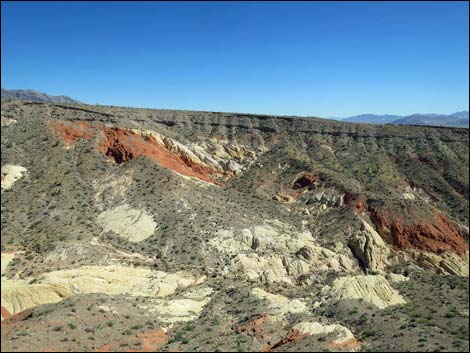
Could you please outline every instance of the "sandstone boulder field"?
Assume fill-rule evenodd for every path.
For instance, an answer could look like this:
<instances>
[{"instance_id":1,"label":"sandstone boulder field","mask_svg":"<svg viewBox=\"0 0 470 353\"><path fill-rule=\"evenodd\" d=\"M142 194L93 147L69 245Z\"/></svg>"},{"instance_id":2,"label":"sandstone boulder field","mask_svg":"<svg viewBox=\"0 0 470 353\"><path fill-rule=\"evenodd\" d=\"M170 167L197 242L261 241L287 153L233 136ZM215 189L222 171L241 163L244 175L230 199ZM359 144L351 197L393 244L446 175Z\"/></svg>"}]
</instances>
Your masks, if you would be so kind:
<instances>
[{"instance_id":1,"label":"sandstone boulder field","mask_svg":"<svg viewBox=\"0 0 470 353\"><path fill-rule=\"evenodd\" d=\"M1 162L1 277L2 351L422 351L469 351L469 130L464 128L359 124L314 118L132 108L64 103L1 100Z\"/></svg>"}]
</instances>

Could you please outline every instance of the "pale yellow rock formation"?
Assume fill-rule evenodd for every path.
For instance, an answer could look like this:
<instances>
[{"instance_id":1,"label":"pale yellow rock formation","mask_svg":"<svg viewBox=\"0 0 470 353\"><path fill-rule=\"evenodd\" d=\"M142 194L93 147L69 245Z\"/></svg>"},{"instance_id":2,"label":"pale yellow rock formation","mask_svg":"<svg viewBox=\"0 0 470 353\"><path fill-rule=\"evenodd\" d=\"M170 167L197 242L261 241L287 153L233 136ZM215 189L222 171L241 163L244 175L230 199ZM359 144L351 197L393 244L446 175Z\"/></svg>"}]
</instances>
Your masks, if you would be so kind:
<instances>
[{"instance_id":1,"label":"pale yellow rock formation","mask_svg":"<svg viewBox=\"0 0 470 353\"><path fill-rule=\"evenodd\" d=\"M72 291L64 286L53 284L29 284L25 282L10 280L2 280L1 297L1 305L7 309L12 314L43 304L51 303L55 303L73 295Z\"/></svg>"},{"instance_id":2,"label":"pale yellow rock formation","mask_svg":"<svg viewBox=\"0 0 470 353\"><path fill-rule=\"evenodd\" d=\"M3 275L11 261L15 258L16 254L12 253L1 253L1 273L2 277Z\"/></svg>"},{"instance_id":3,"label":"pale yellow rock formation","mask_svg":"<svg viewBox=\"0 0 470 353\"><path fill-rule=\"evenodd\" d=\"M1 127L4 127L9 126L13 124L16 124L17 122L17 120L9 118L3 117L1 117Z\"/></svg>"},{"instance_id":4,"label":"pale yellow rock formation","mask_svg":"<svg viewBox=\"0 0 470 353\"><path fill-rule=\"evenodd\" d=\"M147 269L113 265L115 266L84 266L76 269L56 271L45 273L34 279L22 280L12 280L2 279L1 297L3 306L12 314L41 304L54 303L71 296L79 294L100 293L111 295L121 295L129 297L144 297L156 300L156 303L166 306L167 300L163 301L155 299L173 295L179 289L186 289L191 286L201 284L206 280L205 276L196 277L184 272L168 273ZM187 313L196 312L206 304L202 304L211 293L209 289L199 289L188 293L187 303L194 301L187 309ZM183 305L185 301L172 303L175 309L179 303ZM161 313L165 313L166 308L157 308ZM29 283L34 280L33 284Z\"/></svg>"},{"instance_id":5,"label":"pale yellow rock formation","mask_svg":"<svg viewBox=\"0 0 470 353\"><path fill-rule=\"evenodd\" d=\"M115 265L108 266L84 266L76 269L56 271L45 273L36 278L38 283L53 284L58 284L70 289L74 294L87 293L103 293L111 295L121 295L152 297L164 297L172 294L179 288L186 288L192 285L202 283L205 279L204 277L196 278L188 274L182 272L172 273L169 274L161 271L156 271L144 268L138 268Z\"/></svg>"},{"instance_id":6,"label":"pale yellow rock formation","mask_svg":"<svg viewBox=\"0 0 470 353\"><path fill-rule=\"evenodd\" d=\"M347 328L343 326L338 324L324 325L318 322L302 322L293 326L293 329L299 331L300 334L305 335L334 335L335 337L333 343L340 345L350 342L355 339L355 338L351 331Z\"/></svg>"},{"instance_id":7,"label":"pale yellow rock formation","mask_svg":"<svg viewBox=\"0 0 470 353\"><path fill-rule=\"evenodd\" d=\"M27 169L21 166L11 165L4 165L1 169L1 188L7 190L11 189L14 184L25 175L23 174L26 173Z\"/></svg>"},{"instance_id":8,"label":"pale yellow rock formation","mask_svg":"<svg viewBox=\"0 0 470 353\"><path fill-rule=\"evenodd\" d=\"M384 271L388 263L388 258L390 254L390 249L373 227L363 219L361 219L361 227L359 232L355 232L349 242L349 244L355 255L363 266L374 272L377 271Z\"/></svg>"},{"instance_id":9,"label":"pale yellow rock formation","mask_svg":"<svg viewBox=\"0 0 470 353\"><path fill-rule=\"evenodd\" d=\"M111 209L107 210L99 214L97 221L100 226L102 227L104 232L110 231L132 242L139 242L148 238L153 234L157 224L153 219L152 215L148 214L145 210L141 210L132 208L128 204L124 204Z\"/></svg>"},{"instance_id":10,"label":"pale yellow rock formation","mask_svg":"<svg viewBox=\"0 0 470 353\"><path fill-rule=\"evenodd\" d=\"M390 285L384 276L380 275L360 275L356 276L348 276L336 278L331 287L327 286L323 288L322 293L324 297L323 301L332 304L342 300L361 300L374 305L381 309L385 308L392 305L402 304L406 303L403 297L394 289Z\"/></svg>"},{"instance_id":11,"label":"pale yellow rock formation","mask_svg":"<svg viewBox=\"0 0 470 353\"><path fill-rule=\"evenodd\" d=\"M444 274L465 277L469 277L469 253L467 250L463 256L459 256L456 254L451 252L447 252L439 255L427 252L420 252L412 250L408 250L407 253L416 264L423 268L432 270L439 274Z\"/></svg>"},{"instance_id":12,"label":"pale yellow rock formation","mask_svg":"<svg viewBox=\"0 0 470 353\"><path fill-rule=\"evenodd\" d=\"M257 298L266 301L268 313L273 316L281 317L287 314L305 313L308 312L308 308L302 300L298 299L290 299L284 296L280 295L274 294L267 292L260 288L253 288L251 292L252 295Z\"/></svg>"},{"instance_id":13,"label":"pale yellow rock formation","mask_svg":"<svg viewBox=\"0 0 470 353\"><path fill-rule=\"evenodd\" d=\"M400 274L390 273L387 275L387 279L391 282L394 283L398 283L408 281L410 278Z\"/></svg>"},{"instance_id":14,"label":"pale yellow rock formation","mask_svg":"<svg viewBox=\"0 0 470 353\"><path fill-rule=\"evenodd\" d=\"M102 177L97 179L92 183L95 193L95 201L98 206L103 207L103 204L119 204L125 202L127 199L127 193L132 183L133 177L133 173L132 168L120 174L114 174L106 175Z\"/></svg>"},{"instance_id":15,"label":"pale yellow rock formation","mask_svg":"<svg viewBox=\"0 0 470 353\"><path fill-rule=\"evenodd\" d=\"M264 283L283 282L293 284L301 276L313 272L324 271L351 272L358 268L349 249L341 249L341 253L337 253L331 250L316 245L311 233L306 230L298 230L279 221L270 220L261 225L257 225L249 228L235 229L223 229L218 231L216 236L208 242L210 247L214 248L222 257L228 255L231 259L226 271L228 273L241 274L251 280L258 280Z\"/></svg>"},{"instance_id":16,"label":"pale yellow rock formation","mask_svg":"<svg viewBox=\"0 0 470 353\"><path fill-rule=\"evenodd\" d=\"M287 271L283 263L281 258L274 256L261 257L256 254L239 254L232 260L230 272L239 273L245 276L250 280L254 281L257 280L263 283L285 282L291 284L292 284L292 280L288 277Z\"/></svg>"}]
</instances>

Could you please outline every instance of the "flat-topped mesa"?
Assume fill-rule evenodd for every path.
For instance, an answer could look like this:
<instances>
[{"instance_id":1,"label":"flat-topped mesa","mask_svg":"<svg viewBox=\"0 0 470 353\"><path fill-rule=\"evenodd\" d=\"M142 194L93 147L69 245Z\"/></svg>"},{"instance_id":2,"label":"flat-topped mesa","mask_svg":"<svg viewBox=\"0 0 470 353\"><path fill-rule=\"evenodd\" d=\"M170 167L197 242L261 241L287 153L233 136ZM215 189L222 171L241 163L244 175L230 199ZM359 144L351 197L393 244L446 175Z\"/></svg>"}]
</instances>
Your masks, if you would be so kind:
<instances>
[{"instance_id":1,"label":"flat-topped mesa","mask_svg":"<svg viewBox=\"0 0 470 353\"><path fill-rule=\"evenodd\" d=\"M417 221L413 223L405 223L400 217L392 217L385 211L369 207L369 214L379 233L385 240L394 246L399 249L416 249L439 254L445 252L454 252L460 256L464 255L469 246L465 239L465 235L462 227L446 218L447 217L435 209L432 221Z\"/></svg>"},{"instance_id":2,"label":"flat-topped mesa","mask_svg":"<svg viewBox=\"0 0 470 353\"><path fill-rule=\"evenodd\" d=\"M90 139L96 136L103 136L98 149L117 164L121 164L141 156L146 156L152 159L162 166L185 176L194 177L207 182L218 185L223 185L212 177L215 175L222 175L226 177L234 176L240 172L241 167L235 163L221 159L217 161L200 149L193 151L188 147L174 140L153 131L147 130L116 127L109 127L99 123L91 123L83 121L68 121L52 120L48 123L67 147L71 146L80 139Z\"/></svg>"}]
</instances>

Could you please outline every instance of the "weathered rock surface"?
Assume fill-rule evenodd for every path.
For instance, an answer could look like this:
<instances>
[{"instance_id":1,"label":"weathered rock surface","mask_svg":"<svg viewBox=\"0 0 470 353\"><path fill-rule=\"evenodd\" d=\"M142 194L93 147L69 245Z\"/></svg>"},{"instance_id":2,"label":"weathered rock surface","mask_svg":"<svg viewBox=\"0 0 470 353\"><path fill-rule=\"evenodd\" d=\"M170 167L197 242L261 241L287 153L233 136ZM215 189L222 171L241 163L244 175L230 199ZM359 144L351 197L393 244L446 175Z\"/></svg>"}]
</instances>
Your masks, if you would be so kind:
<instances>
[{"instance_id":1,"label":"weathered rock surface","mask_svg":"<svg viewBox=\"0 0 470 353\"><path fill-rule=\"evenodd\" d=\"M2 161L27 168L10 192L2 192L2 252L23 252L16 261L3 255L2 272L2 317L11 317L2 324L2 350L100 350L229 351L356 350L355 334L365 350L453 350L468 350L468 281L468 254L468 214L468 129L356 125L316 119L125 108L120 107L2 102L2 116L18 120L2 130ZM14 311L49 303L20 312Z\"/></svg>"},{"instance_id":2,"label":"weathered rock surface","mask_svg":"<svg viewBox=\"0 0 470 353\"><path fill-rule=\"evenodd\" d=\"M212 288L207 287L195 291L191 291L186 293L183 298L162 300L163 299L152 299L152 305L141 306L141 307L148 310L151 314L157 315L163 322L171 324L177 322L186 322L195 320L200 314L204 308L211 300L210 296L212 292Z\"/></svg>"},{"instance_id":3,"label":"weathered rock surface","mask_svg":"<svg viewBox=\"0 0 470 353\"><path fill-rule=\"evenodd\" d=\"M384 271L386 267L388 258L390 251L388 247L380 236L371 225L368 224L365 220L361 219L361 227L360 231L355 233L349 241L349 245L355 255L359 260L362 266L374 272L377 271Z\"/></svg>"},{"instance_id":4,"label":"weathered rock surface","mask_svg":"<svg viewBox=\"0 0 470 353\"><path fill-rule=\"evenodd\" d=\"M17 280L2 279L2 305L12 314L41 304L54 303L70 296L80 294L101 293L111 295L120 295L132 297L158 298L172 295L179 289L184 289L204 282L205 277L195 277L183 272L169 273L147 269L115 265L111 266L84 266L77 269L56 271L45 273L33 279ZM178 303L194 305L181 310L193 311L194 307L201 308L207 303L206 297L210 295L210 291L189 292L187 301L172 303L176 308ZM168 302L156 300L154 310L166 313L165 309L159 308L159 305L167 306Z\"/></svg>"},{"instance_id":5,"label":"weathered rock surface","mask_svg":"<svg viewBox=\"0 0 470 353\"><path fill-rule=\"evenodd\" d=\"M293 330L297 330L302 335L330 335L334 336L332 343L338 346L342 345L353 344L357 345L355 338L351 331L347 328L343 326L338 324L324 325L318 322L302 322L293 326Z\"/></svg>"},{"instance_id":6,"label":"weathered rock surface","mask_svg":"<svg viewBox=\"0 0 470 353\"><path fill-rule=\"evenodd\" d=\"M42 304L55 303L73 295L71 290L61 285L55 284L29 284L26 282L20 282L12 280L2 280L1 286L2 284L1 297L2 307L6 308L11 314L14 314L22 311Z\"/></svg>"},{"instance_id":7,"label":"weathered rock surface","mask_svg":"<svg viewBox=\"0 0 470 353\"><path fill-rule=\"evenodd\" d=\"M439 274L444 274L465 277L469 277L469 254L468 250L464 255L460 256L454 253L449 252L443 253L439 255L428 252L407 251L407 254L410 255L411 259L422 268L432 270Z\"/></svg>"},{"instance_id":8,"label":"weathered rock surface","mask_svg":"<svg viewBox=\"0 0 470 353\"><path fill-rule=\"evenodd\" d=\"M284 296L267 292L260 288L253 288L251 292L252 295L257 298L265 301L267 305L267 313L272 316L282 317L287 314L304 313L308 312L308 309L306 305L302 300L298 299L290 299Z\"/></svg>"},{"instance_id":9,"label":"weathered rock surface","mask_svg":"<svg viewBox=\"0 0 470 353\"><path fill-rule=\"evenodd\" d=\"M462 256L468 248L468 244L465 240L465 232L459 225L451 221L440 212L435 210L433 220L427 222L425 221L412 224L405 224L402 219L389 217L386 212L371 208L370 212L371 218L375 224L379 233L387 242L400 249L416 249L427 252L440 253L447 251L452 251Z\"/></svg>"},{"instance_id":10,"label":"weathered rock surface","mask_svg":"<svg viewBox=\"0 0 470 353\"><path fill-rule=\"evenodd\" d=\"M25 175L23 174L26 173L27 169L21 166L13 165L4 165L1 169L1 188L7 190L11 189L14 184Z\"/></svg>"},{"instance_id":11,"label":"weathered rock surface","mask_svg":"<svg viewBox=\"0 0 470 353\"><path fill-rule=\"evenodd\" d=\"M94 136L94 132L93 132L89 123L85 121L67 121L51 120L49 123L66 146L70 146L74 144L77 140L84 139L90 139Z\"/></svg>"},{"instance_id":12,"label":"weathered rock surface","mask_svg":"<svg viewBox=\"0 0 470 353\"><path fill-rule=\"evenodd\" d=\"M293 283L301 276L311 272L323 271L348 272L354 271L357 267L351 253L347 254L337 253L331 250L316 245L310 231L299 231L292 227L277 221L267 221L262 225L240 229L225 229L217 231L217 236L209 241L209 245L215 249L223 256L228 256L227 271L231 273L241 273L251 280L257 280L265 283L280 282Z\"/></svg>"},{"instance_id":13,"label":"weathered rock surface","mask_svg":"<svg viewBox=\"0 0 470 353\"><path fill-rule=\"evenodd\" d=\"M16 254L12 253L1 253L1 273L2 277L3 275L11 261L15 258Z\"/></svg>"},{"instance_id":14,"label":"weathered rock surface","mask_svg":"<svg viewBox=\"0 0 470 353\"><path fill-rule=\"evenodd\" d=\"M96 203L100 208L104 208L105 205L110 205L123 204L127 199L127 194L130 187L132 183L133 178L133 174L132 170L129 170L124 173L120 174L113 174L105 175L94 181L92 185L94 189L95 193L95 199Z\"/></svg>"},{"instance_id":15,"label":"weathered rock surface","mask_svg":"<svg viewBox=\"0 0 470 353\"><path fill-rule=\"evenodd\" d=\"M72 146L78 139L90 139L95 136L101 136L102 141L99 149L116 163L120 164L141 156L147 156L163 166L185 176L195 177L208 182L218 184L210 175L214 174L236 175L241 172L242 166L230 159L223 158L218 155L211 156L201 147L194 144L187 146L181 143L154 131L141 129L132 129L109 127L102 124L91 124L85 121L67 121L51 120L49 124L56 132L66 146ZM225 154L229 157L239 156L240 160L244 160L246 149L236 145L223 146L231 153Z\"/></svg>"},{"instance_id":16,"label":"weathered rock surface","mask_svg":"<svg viewBox=\"0 0 470 353\"><path fill-rule=\"evenodd\" d=\"M111 231L132 242L140 242L152 236L157 225L152 216L148 214L145 210L140 210L132 208L128 204L124 204L103 212L98 217L98 224L102 227L104 232L108 232Z\"/></svg>"},{"instance_id":17,"label":"weathered rock surface","mask_svg":"<svg viewBox=\"0 0 470 353\"><path fill-rule=\"evenodd\" d=\"M198 284L204 282L204 277L196 278L188 274L181 272L170 274L160 271L156 271L144 268L137 268L115 265L111 266L85 266L75 269L49 272L41 275L37 278L37 283L60 285L70 289L74 294L83 293L103 293L111 295L115 295L122 294L131 296L154 297L163 297L173 294L179 288L186 288L192 285Z\"/></svg>"},{"instance_id":18,"label":"weathered rock surface","mask_svg":"<svg viewBox=\"0 0 470 353\"><path fill-rule=\"evenodd\" d=\"M394 289L390 285L384 276L380 275L360 275L354 276L340 277L334 280L333 285L331 287L325 287L322 291L323 295L325 296L323 300L331 304L338 302L338 301L351 299L356 300L361 300L374 305L380 309L383 309L389 306L406 303L403 297Z\"/></svg>"},{"instance_id":19,"label":"weathered rock surface","mask_svg":"<svg viewBox=\"0 0 470 353\"><path fill-rule=\"evenodd\" d=\"M18 120L5 117L2 116L1 119L1 127L4 127L12 125L17 123L17 121Z\"/></svg>"}]
</instances>

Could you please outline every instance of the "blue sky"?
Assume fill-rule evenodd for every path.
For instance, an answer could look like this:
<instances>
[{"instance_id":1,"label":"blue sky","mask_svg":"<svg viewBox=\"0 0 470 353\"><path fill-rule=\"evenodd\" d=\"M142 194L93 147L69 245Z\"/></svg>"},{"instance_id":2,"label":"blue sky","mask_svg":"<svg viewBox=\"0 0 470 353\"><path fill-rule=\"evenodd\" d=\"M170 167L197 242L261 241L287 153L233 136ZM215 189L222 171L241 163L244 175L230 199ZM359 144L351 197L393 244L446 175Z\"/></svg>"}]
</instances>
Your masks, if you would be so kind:
<instances>
[{"instance_id":1,"label":"blue sky","mask_svg":"<svg viewBox=\"0 0 470 353\"><path fill-rule=\"evenodd\" d=\"M10 89L35 89L51 94L63 94L88 103L143 107L335 117L369 113L385 114L446 113L469 109L469 6L467 2L248 2L217 3L191 2L186 3L114 2L1 2L1 59L2 87Z\"/></svg>"}]
</instances>

